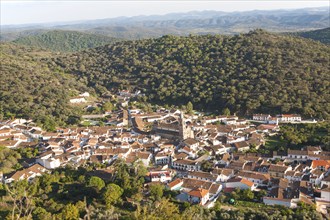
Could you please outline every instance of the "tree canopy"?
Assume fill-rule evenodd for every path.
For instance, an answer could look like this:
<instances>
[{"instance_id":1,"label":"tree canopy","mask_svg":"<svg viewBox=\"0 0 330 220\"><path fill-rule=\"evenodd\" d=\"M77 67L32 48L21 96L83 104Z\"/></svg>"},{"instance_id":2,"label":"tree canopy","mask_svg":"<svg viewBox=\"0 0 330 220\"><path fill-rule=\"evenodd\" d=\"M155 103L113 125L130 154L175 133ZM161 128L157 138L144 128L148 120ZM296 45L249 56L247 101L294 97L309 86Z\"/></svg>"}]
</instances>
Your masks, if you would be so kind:
<instances>
[{"instance_id":1,"label":"tree canopy","mask_svg":"<svg viewBox=\"0 0 330 220\"><path fill-rule=\"evenodd\" d=\"M148 99L156 103L180 105L191 102L196 110L221 110L227 108L233 113L237 113L243 115L255 113L300 113L307 117L329 118L329 111L327 107L329 92L329 76L328 72L330 48L323 44L304 39L268 33L262 30L257 30L248 33L233 36L211 35L181 37L171 36L165 36L155 39L119 42L99 48L89 50L53 60L57 65L64 67L65 71L75 74L79 79L86 79L89 86L94 88L100 93L107 89L118 88L139 88L146 94ZM79 68L83 64L85 68Z\"/></svg>"}]
</instances>

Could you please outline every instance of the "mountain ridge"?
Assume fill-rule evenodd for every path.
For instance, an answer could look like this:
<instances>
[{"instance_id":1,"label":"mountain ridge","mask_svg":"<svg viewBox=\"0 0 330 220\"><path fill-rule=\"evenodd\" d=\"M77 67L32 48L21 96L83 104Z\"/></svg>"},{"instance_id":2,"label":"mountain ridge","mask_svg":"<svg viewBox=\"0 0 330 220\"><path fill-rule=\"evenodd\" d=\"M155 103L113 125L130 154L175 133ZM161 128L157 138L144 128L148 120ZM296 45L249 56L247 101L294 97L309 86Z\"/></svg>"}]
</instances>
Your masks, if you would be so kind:
<instances>
[{"instance_id":1,"label":"mountain ridge","mask_svg":"<svg viewBox=\"0 0 330 220\"><path fill-rule=\"evenodd\" d=\"M13 43L45 49L52 51L59 52L70 52L82 50L95 47L105 45L119 40L117 39L101 35L85 33L74 31L54 30L50 30L52 31L48 31L34 34L34 35L24 37L20 37L12 42Z\"/></svg>"},{"instance_id":2,"label":"mountain ridge","mask_svg":"<svg viewBox=\"0 0 330 220\"><path fill-rule=\"evenodd\" d=\"M137 39L153 37L159 37L165 34L172 34L184 36L190 34L203 34L207 33L216 34L233 34L244 33L259 28L274 32L280 32L305 31L330 27L329 16L329 8L321 8L313 8L289 10L263 10L239 12L198 11L183 13L172 13L164 15L137 16L129 17L122 17L102 19L91 20L80 22L76 22L49 24L43 24L28 26L2 26L2 32L1 34L3 39L9 39L6 36L15 31L22 32L33 29L51 29L72 30L96 34L100 34L112 37L119 37L125 39ZM127 28L127 31L117 32L115 27Z\"/></svg>"},{"instance_id":3,"label":"mountain ridge","mask_svg":"<svg viewBox=\"0 0 330 220\"><path fill-rule=\"evenodd\" d=\"M330 47L320 43L290 36L269 33L261 30L257 30L246 34L232 36L214 35L179 37L169 35L154 39L120 42L52 60L69 72L73 73L79 78L87 79L89 85L96 89L100 94L109 89L115 88L128 89L139 88L146 94L150 101L178 105L186 104L189 100L200 110L215 110L227 107L234 112L245 115L255 112L284 113L294 112L314 117L327 118L329 114L326 105L329 83L329 78L326 71L329 64Z\"/></svg>"}]
</instances>

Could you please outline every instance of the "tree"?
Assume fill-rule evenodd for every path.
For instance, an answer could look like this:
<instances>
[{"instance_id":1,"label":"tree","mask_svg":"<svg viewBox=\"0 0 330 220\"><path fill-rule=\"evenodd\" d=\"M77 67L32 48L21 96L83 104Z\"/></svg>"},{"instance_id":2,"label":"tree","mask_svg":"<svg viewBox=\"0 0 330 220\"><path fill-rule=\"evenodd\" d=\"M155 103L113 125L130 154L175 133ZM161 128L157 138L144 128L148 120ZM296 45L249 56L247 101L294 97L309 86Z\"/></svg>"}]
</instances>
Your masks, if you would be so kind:
<instances>
[{"instance_id":1,"label":"tree","mask_svg":"<svg viewBox=\"0 0 330 220\"><path fill-rule=\"evenodd\" d=\"M107 207L109 207L113 204L115 204L119 202L121 197L123 193L123 189L119 186L115 184L111 183L106 186L106 189L103 195L103 198L105 202Z\"/></svg>"},{"instance_id":2,"label":"tree","mask_svg":"<svg viewBox=\"0 0 330 220\"><path fill-rule=\"evenodd\" d=\"M76 115L72 115L68 117L67 123L73 125L73 124L77 124L81 121L81 117Z\"/></svg>"},{"instance_id":3,"label":"tree","mask_svg":"<svg viewBox=\"0 0 330 220\"><path fill-rule=\"evenodd\" d=\"M113 104L110 102L105 102L102 107L103 111L104 111L108 112L113 110Z\"/></svg>"},{"instance_id":4,"label":"tree","mask_svg":"<svg viewBox=\"0 0 330 220\"><path fill-rule=\"evenodd\" d=\"M243 190L242 193L241 199L245 200L250 201L254 199L254 193L249 189L245 189L247 190Z\"/></svg>"},{"instance_id":5,"label":"tree","mask_svg":"<svg viewBox=\"0 0 330 220\"><path fill-rule=\"evenodd\" d=\"M205 219L215 219L215 212L208 212L208 209L203 208L202 206L196 205L195 206L191 206L183 212L183 219L187 219L191 220L200 219L200 220Z\"/></svg>"},{"instance_id":6,"label":"tree","mask_svg":"<svg viewBox=\"0 0 330 220\"><path fill-rule=\"evenodd\" d=\"M187 113L190 114L193 112L193 104L189 101L187 104L186 109Z\"/></svg>"},{"instance_id":7,"label":"tree","mask_svg":"<svg viewBox=\"0 0 330 220\"><path fill-rule=\"evenodd\" d=\"M51 117L45 116L45 118L43 120L43 128L47 130L48 131L55 131L56 125L56 124L55 120Z\"/></svg>"},{"instance_id":8,"label":"tree","mask_svg":"<svg viewBox=\"0 0 330 220\"><path fill-rule=\"evenodd\" d=\"M203 161L201 165L201 169L206 172L210 172L211 171L213 167L213 163L209 161Z\"/></svg>"},{"instance_id":9,"label":"tree","mask_svg":"<svg viewBox=\"0 0 330 220\"><path fill-rule=\"evenodd\" d=\"M69 220L75 220L79 219L79 210L76 206L72 204L69 204L67 205L63 208L61 213L62 219Z\"/></svg>"},{"instance_id":10,"label":"tree","mask_svg":"<svg viewBox=\"0 0 330 220\"><path fill-rule=\"evenodd\" d=\"M159 201L157 201L151 204L147 204L141 207L139 205L134 213L134 219L144 219L165 220L174 219L178 220L182 219L182 216L180 215L178 207L173 203L168 200L163 198Z\"/></svg>"},{"instance_id":11,"label":"tree","mask_svg":"<svg viewBox=\"0 0 330 220\"><path fill-rule=\"evenodd\" d=\"M11 219L18 219L26 217L28 218L32 215L31 214L35 207L33 203L33 194L36 190L32 190L37 186L35 185L29 185L29 184L26 180L18 181L13 183L10 187L6 184L5 183L5 188L7 192L7 194L12 203L11 208L12 206L11 215Z\"/></svg>"},{"instance_id":12,"label":"tree","mask_svg":"<svg viewBox=\"0 0 330 220\"><path fill-rule=\"evenodd\" d=\"M139 177L144 177L147 173L148 172L147 169L141 160L136 160L133 164L133 166L135 170L136 175Z\"/></svg>"},{"instance_id":13,"label":"tree","mask_svg":"<svg viewBox=\"0 0 330 220\"><path fill-rule=\"evenodd\" d=\"M33 219L38 220L51 219L52 216L51 213L47 212L44 208L40 207L38 207L32 212L33 218Z\"/></svg>"},{"instance_id":14,"label":"tree","mask_svg":"<svg viewBox=\"0 0 330 220\"><path fill-rule=\"evenodd\" d=\"M105 187L105 183L101 178L94 176L93 176L89 179L88 184L88 186L91 187L93 187L97 189L97 191L99 191Z\"/></svg>"},{"instance_id":15,"label":"tree","mask_svg":"<svg viewBox=\"0 0 330 220\"><path fill-rule=\"evenodd\" d=\"M150 192L151 198L153 198L155 200L160 200L162 198L163 194L164 186L160 184L154 184L150 186Z\"/></svg>"},{"instance_id":16,"label":"tree","mask_svg":"<svg viewBox=\"0 0 330 220\"><path fill-rule=\"evenodd\" d=\"M105 210L101 209L92 210L91 213L90 219L105 220L118 220L120 217L120 213L116 211L114 207L110 207Z\"/></svg>"},{"instance_id":17,"label":"tree","mask_svg":"<svg viewBox=\"0 0 330 220\"><path fill-rule=\"evenodd\" d=\"M224 108L222 112L223 115L229 116L231 113L229 109L228 108Z\"/></svg>"}]
</instances>

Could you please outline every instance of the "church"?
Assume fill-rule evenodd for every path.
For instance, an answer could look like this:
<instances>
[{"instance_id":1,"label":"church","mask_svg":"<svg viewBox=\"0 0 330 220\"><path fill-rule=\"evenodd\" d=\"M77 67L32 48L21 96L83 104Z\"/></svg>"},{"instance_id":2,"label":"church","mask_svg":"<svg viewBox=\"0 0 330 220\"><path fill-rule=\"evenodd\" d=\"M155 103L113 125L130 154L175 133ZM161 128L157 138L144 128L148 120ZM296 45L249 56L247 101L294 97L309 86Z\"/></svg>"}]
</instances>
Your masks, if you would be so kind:
<instances>
[{"instance_id":1,"label":"church","mask_svg":"<svg viewBox=\"0 0 330 220\"><path fill-rule=\"evenodd\" d=\"M153 132L156 134L162 136L160 137L176 140L182 141L189 138L194 138L194 133L190 125L187 125L185 118L183 113L181 112L180 116L174 121L170 121L165 119L164 120L155 122L153 128Z\"/></svg>"}]
</instances>

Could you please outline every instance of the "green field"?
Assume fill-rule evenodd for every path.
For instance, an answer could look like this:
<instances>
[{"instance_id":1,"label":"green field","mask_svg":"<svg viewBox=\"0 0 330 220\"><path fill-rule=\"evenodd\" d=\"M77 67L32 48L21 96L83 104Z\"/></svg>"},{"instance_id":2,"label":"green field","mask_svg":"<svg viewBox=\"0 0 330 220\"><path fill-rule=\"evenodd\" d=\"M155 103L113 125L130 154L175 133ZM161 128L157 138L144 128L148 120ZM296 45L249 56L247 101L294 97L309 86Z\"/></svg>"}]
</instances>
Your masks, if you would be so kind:
<instances>
[{"instance_id":1,"label":"green field","mask_svg":"<svg viewBox=\"0 0 330 220\"><path fill-rule=\"evenodd\" d=\"M265 147L267 150L271 150L271 151L275 150L279 150L282 147L286 148L288 144L286 140L282 140L281 141L280 136L274 136L267 138L265 145Z\"/></svg>"}]
</instances>

